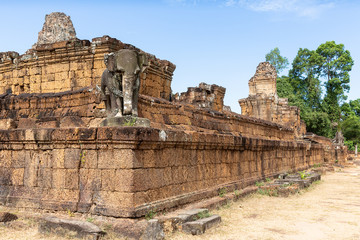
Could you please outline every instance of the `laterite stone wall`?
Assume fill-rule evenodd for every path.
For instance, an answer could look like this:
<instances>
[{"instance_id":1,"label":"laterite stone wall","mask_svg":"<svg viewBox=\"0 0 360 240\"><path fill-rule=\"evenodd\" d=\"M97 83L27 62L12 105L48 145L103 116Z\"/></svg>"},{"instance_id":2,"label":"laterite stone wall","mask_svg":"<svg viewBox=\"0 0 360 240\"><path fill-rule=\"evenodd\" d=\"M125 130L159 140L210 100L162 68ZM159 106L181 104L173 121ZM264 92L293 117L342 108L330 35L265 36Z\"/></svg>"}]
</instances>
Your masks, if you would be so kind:
<instances>
[{"instance_id":1,"label":"laterite stone wall","mask_svg":"<svg viewBox=\"0 0 360 240\"><path fill-rule=\"evenodd\" d=\"M89 128L6 130L0 131L0 136L3 142L0 146L0 203L7 206L36 209L65 210L119 217L142 217L150 210L155 208L159 210L176 208L184 204L217 195L218 188L227 187L229 191L242 188L266 177L270 177L285 171L301 169L323 162L324 150L320 145L290 141L269 140L221 134L213 134L194 132L190 133L150 128L124 127Z\"/></svg>"},{"instance_id":2,"label":"laterite stone wall","mask_svg":"<svg viewBox=\"0 0 360 240\"><path fill-rule=\"evenodd\" d=\"M28 50L23 56L15 52L8 52L0 53L0 94L10 90L16 95L24 93L53 93L77 90L86 87L100 85L101 80L101 76L106 67L104 63L104 55L125 48L130 49L134 49L140 52L141 50L129 44L125 44L118 40L108 36L104 36L99 38L94 38L91 42L87 40L72 40L40 45L33 49ZM154 55L147 54L149 59L149 66L147 70L140 75L141 83L140 93L159 98L170 99L172 76L176 66L169 61L157 59Z\"/></svg>"}]
</instances>

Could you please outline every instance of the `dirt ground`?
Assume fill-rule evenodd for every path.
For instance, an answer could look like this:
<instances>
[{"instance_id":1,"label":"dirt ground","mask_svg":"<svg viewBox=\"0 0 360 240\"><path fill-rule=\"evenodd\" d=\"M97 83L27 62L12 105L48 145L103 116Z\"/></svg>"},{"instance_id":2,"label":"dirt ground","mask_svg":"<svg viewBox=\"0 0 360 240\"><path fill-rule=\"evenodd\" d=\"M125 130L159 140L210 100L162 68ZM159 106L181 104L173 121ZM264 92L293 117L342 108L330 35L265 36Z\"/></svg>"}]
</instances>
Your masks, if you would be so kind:
<instances>
[{"instance_id":1,"label":"dirt ground","mask_svg":"<svg viewBox=\"0 0 360 240\"><path fill-rule=\"evenodd\" d=\"M185 239L224 239L228 240L253 239L259 239L263 240L272 239L310 239L314 240L319 239L326 239L330 240L335 239L360 239L360 167L355 168L348 168L338 169L333 173L328 173L322 176L322 181L314 184L308 189L298 194L285 198L264 196L257 194L252 195L226 206L219 210L212 211L213 214L219 214L222 218L222 224L218 227L207 231L204 235L198 236L191 236L180 233L176 233L169 238L174 240Z\"/></svg>"},{"instance_id":2,"label":"dirt ground","mask_svg":"<svg viewBox=\"0 0 360 240\"><path fill-rule=\"evenodd\" d=\"M193 236L180 233L176 233L166 237L166 239L224 239L228 240L249 239L313 239L360 239L360 167L338 169L333 173L328 173L322 176L322 181L314 184L308 189L298 194L286 198L276 197L272 197L256 194L251 195L239 201L227 205L218 210L211 211L212 214L219 214L222 218L222 222L220 226L216 228L208 230L204 235L198 236ZM27 218L23 220L14 222L11 226L0 225L0 239L12 240L43 239L52 240L69 239L50 235L45 236L38 233L36 224ZM118 239L108 235L105 239Z\"/></svg>"}]
</instances>

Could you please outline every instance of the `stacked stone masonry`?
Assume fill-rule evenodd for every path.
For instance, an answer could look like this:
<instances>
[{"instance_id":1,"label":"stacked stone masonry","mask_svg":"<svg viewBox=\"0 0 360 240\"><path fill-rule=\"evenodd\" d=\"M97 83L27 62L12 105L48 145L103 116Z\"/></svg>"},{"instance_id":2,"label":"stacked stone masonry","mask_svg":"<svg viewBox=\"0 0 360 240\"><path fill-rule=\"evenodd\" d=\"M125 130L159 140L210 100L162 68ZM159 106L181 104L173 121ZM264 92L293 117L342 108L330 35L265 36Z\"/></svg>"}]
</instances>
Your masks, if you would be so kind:
<instances>
[{"instance_id":1,"label":"stacked stone masonry","mask_svg":"<svg viewBox=\"0 0 360 240\"><path fill-rule=\"evenodd\" d=\"M240 99L239 103L241 107L242 115L244 115L262 119L274 122L293 128L296 134L300 137L306 133L306 126L300 119L300 111L297 107L288 105L288 100L285 98L279 98L277 94L276 85L276 79L277 77L276 70L269 62L263 62L258 65L255 75L249 80L249 97L245 99Z\"/></svg>"},{"instance_id":2,"label":"stacked stone masonry","mask_svg":"<svg viewBox=\"0 0 360 240\"><path fill-rule=\"evenodd\" d=\"M26 127L22 129L4 130L0 131L2 142L0 149L0 181L1 185L0 196L1 203L8 206L54 210L67 210L119 217L141 217L154 208L158 210L167 210L208 197L216 196L219 188L225 187L230 191L242 188L267 177L271 177L286 171L303 169L316 164L335 161L344 162L346 158L345 148L337 149L328 144L325 138L316 138L300 141L295 139L293 130L277 124L254 118L237 115L227 115L208 109L200 109L192 105L177 104L164 100L142 95L139 103L140 115L151 120L151 128L124 127L60 128L55 126L37 125L38 129ZM52 103L58 98L64 103L79 99L78 103L81 107L68 105L56 113L60 119L73 116L88 118L95 118L93 109L97 100L95 91L84 90L75 92L51 95L41 94L42 98L33 93L26 101L31 106L32 99L36 100L33 106L41 106L30 110L44 116L39 123L55 121ZM2 106L20 106L15 102L24 100L24 96L6 96L12 101L3 101ZM19 116L20 107L12 113ZM82 113L86 105L92 106Z\"/></svg>"},{"instance_id":3,"label":"stacked stone masonry","mask_svg":"<svg viewBox=\"0 0 360 240\"><path fill-rule=\"evenodd\" d=\"M226 89L222 87L215 84L211 85L204 83L200 83L198 87L189 87L187 92L184 92L179 95L175 95L175 101L182 103L188 103L197 106L201 108L206 108L221 112L222 110L223 112L224 104L223 105Z\"/></svg>"},{"instance_id":4,"label":"stacked stone masonry","mask_svg":"<svg viewBox=\"0 0 360 240\"><path fill-rule=\"evenodd\" d=\"M59 12L54 12L45 16L45 22L42 29L39 33L37 43L33 47L43 44L50 44L52 43L76 39L76 32L71 20L70 17L63 13Z\"/></svg>"},{"instance_id":5,"label":"stacked stone masonry","mask_svg":"<svg viewBox=\"0 0 360 240\"><path fill-rule=\"evenodd\" d=\"M52 93L77 90L86 87L100 85L101 76L106 67L104 63L104 55L124 48L129 49L134 49L140 52L140 50L129 44L125 44L118 40L107 36L95 38L91 42L87 40L70 40L48 44L37 45L34 49L30 49L26 54L20 55L15 52L10 52L0 53L0 93L4 93L11 90L13 94L32 93ZM159 60L155 56L148 54L149 64L147 71L140 75L141 82L140 93L159 98L170 99L171 93L171 86L172 76L176 66L167 60Z\"/></svg>"},{"instance_id":6,"label":"stacked stone masonry","mask_svg":"<svg viewBox=\"0 0 360 240\"><path fill-rule=\"evenodd\" d=\"M189 133L149 128L123 127L114 128L36 129L0 131L1 139L6 139L6 144L2 144L0 150L0 184L0 202L5 205L24 208L76 211L118 217L138 217L143 216L152 209L162 210L175 208L184 204L217 195L218 187L227 187L229 191L242 188L266 177L271 177L285 171L303 169L323 162L324 148L320 145L290 141L268 140L218 134L210 134L195 132Z\"/></svg>"},{"instance_id":7,"label":"stacked stone masonry","mask_svg":"<svg viewBox=\"0 0 360 240\"><path fill-rule=\"evenodd\" d=\"M70 127L86 127L93 126L105 117L99 93L95 89L85 88L80 90L53 94L23 94L19 95L5 94L0 97L0 129L2 122L13 121L12 128ZM140 95L139 102L139 116L150 119L152 127L163 129L186 131L199 131L211 133L226 133L241 136L249 136L267 139L276 139L291 140L295 138L291 129L278 124L229 112L223 113L207 109L200 109L191 104L181 104L168 101L160 98L155 98L144 95ZM74 121L80 124L75 125Z\"/></svg>"}]
</instances>

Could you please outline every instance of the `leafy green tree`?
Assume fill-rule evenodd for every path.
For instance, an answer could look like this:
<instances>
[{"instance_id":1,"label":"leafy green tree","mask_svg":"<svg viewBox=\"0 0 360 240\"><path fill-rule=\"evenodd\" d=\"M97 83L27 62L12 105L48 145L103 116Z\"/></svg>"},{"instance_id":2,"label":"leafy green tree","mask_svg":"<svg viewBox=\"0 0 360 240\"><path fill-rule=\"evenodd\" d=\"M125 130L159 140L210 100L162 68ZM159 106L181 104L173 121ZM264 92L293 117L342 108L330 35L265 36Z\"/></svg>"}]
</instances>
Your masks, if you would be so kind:
<instances>
[{"instance_id":1,"label":"leafy green tree","mask_svg":"<svg viewBox=\"0 0 360 240\"><path fill-rule=\"evenodd\" d=\"M319 66L319 70L320 76L324 78L325 82L326 94L324 98L324 106L332 122L340 122L341 115L341 111L340 104L347 99L346 93L349 91L350 87L349 83L350 79L349 73L351 70L354 63L352 59L349 51L345 49L343 44L336 44L333 40L320 45L315 52L321 56L321 65Z\"/></svg>"},{"instance_id":2,"label":"leafy green tree","mask_svg":"<svg viewBox=\"0 0 360 240\"><path fill-rule=\"evenodd\" d=\"M353 111L356 115L360 117L360 99L355 99L357 100L350 100L349 104L350 106L351 111Z\"/></svg>"},{"instance_id":3,"label":"leafy green tree","mask_svg":"<svg viewBox=\"0 0 360 240\"><path fill-rule=\"evenodd\" d=\"M290 83L290 78L286 76L281 76L283 77L278 77L277 80L276 84L277 86L277 93L279 97L284 98L288 98L290 99L295 97L293 86Z\"/></svg>"},{"instance_id":4,"label":"leafy green tree","mask_svg":"<svg viewBox=\"0 0 360 240\"><path fill-rule=\"evenodd\" d=\"M306 109L301 113L301 117L304 121L306 123L307 131L315 133L315 134L331 138L333 134L333 132L330 126L331 126L331 122L327 113L320 111L313 111Z\"/></svg>"},{"instance_id":5,"label":"leafy green tree","mask_svg":"<svg viewBox=\"0 0 360 240\"><path fill-rule=\"evenodd\" d=\"M321 63L322 58L315 51L311 51L305 48L305 49L300 48L292 64L292 68L289 72L290 81L296 95L303 100L307 108L313 109L317 109L321 108L321 96L322 92L319 79L320 75L319 70Z\"/></svg>"},{"instance_id":6,"label":"leafy green tree","mask_svg":"<svg viewBox=\"0 0 360 240\"><path fill-rule=\"evenodd\" d=\"M280 55L280 51L278 47L276 47L267 54L266 54L265 58L267 62L271 63L276 69L278 75L285 69L288 67L289 63L287 58Z\"/></svg>"},{"instance_id":7,"label":"leafy green tree","mask_svg":"<svg viewBox=\"0 0 360 240\"><path fill-rule=\"evenodd\" d=\"M360 144L360 117L353 113L354 114L349 115L342 123L341 126L343 134L346 140L351 141L355 144Z\"/></svg>"},{"instance_id":8,"label":"leafy green tree","mask_svg":"<svg viewBox=\"0 0 360 240\"><path fill-rule=\"evenodd\" d=\"M343 131L347 131L347 136L350 137L349 133L347 129L350 116L360 116L360 99L346 103L344 102L347 98L346 94L350 89L349 80L350 82L349 74L353 65L353 61L350 55L350 52L345 49L343 44L337 44L333 41L329 41L319 46L315 51L304 48L300 48L292 63L292 67L288 76L282 76L277 79L277 90L279 97L288 98L290 105L294 105L300 108L301 119L304 120L307 126L307 130L322 136L333 137L336 131L340 130L340 123L342 120L344 124ZM278 48L275 48L266 55L266 60L272 64L277 68L278 73L286 67L288 63L287 59L281 56ZM338 129L332 127L334 122L338 123ZM354 117L350 117L354 123Z\"/></svg>"},{"instance_id":9,"label":"leafy green tree","mask_svg":"<svg viewBox=\"0 0 360 240\"><path fill-rule=\"evenodd\" d=\"M341 109L342 115L344 118L345 119L354 112L352 110L349 103L346 102L342 104Z\"/></svg>"},{"instance_id":10,"label":"leafy green tree","mask_svg":"<svg viewBox=\"0 0 360 240\"><path fill-rule=\"evenodd\" d=\"M342 114L343 118L343 121L341 125L341 128L345 138L345 145L347 145L349 150L353 150L355 149L354 145L359 144L360 144L360 99L355 100L349 101L349 103L345 102L341 107Z\"/></svg>"},{"instance_id":11,"label":"leafy green tree","mask_svg":"<svg viewBox=\"0 0 360 240\"><path fill-rule=\"evenodd\" d=\"M289 97L289 105L294 105L300 107L300 116L307 126L307 131L315 133L322 136L331 137L332 133L331 128L331 122L327 113L323 111L322 102L322 92L320 78L320 73L319 69L322 62L321 56L314 51L304 48L305 49L300 48L296 56L293 61L291 70L289 72L289 77L287 77L288 85L281 83L285 89L289 89L286 91L292 91L292 93L285 92L281 97Z\"/></svg>"}]
</instances>

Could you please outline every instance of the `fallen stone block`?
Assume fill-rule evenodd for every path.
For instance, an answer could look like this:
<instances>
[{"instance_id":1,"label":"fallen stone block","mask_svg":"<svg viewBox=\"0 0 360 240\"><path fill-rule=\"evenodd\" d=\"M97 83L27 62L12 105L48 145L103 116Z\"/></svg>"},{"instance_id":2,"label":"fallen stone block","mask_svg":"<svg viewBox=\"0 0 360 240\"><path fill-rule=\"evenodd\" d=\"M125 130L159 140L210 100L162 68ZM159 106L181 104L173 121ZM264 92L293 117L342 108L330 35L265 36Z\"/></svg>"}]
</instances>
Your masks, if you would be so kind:
<instances>
[{"instance_id":1,"label":"fallen stone block","mask_svg":"<svg viewBox=\"0 0 360 240\"><path fill-rule=\"evenodd\" d=\"M153 219L149 220L146 228L144 232L140 238L140 240L161 240L165 238L165 234L164 233L163 228L159 222L159 220L157 219Z\"/></svg>"},{"instance_id":2,"label":"fallen stone block","mask_svg":"<svg viewBox=\"0 0 360 240\"><path fill-rule=\"evenodd\" d=\"M321 180L321 175L319 173L313 172L312 172L308 178L309 178L311 183L315 181L317 181Z\"/></svg>"},{"instance_id":3,"label":"fallen stone block","mask_svg":"<svg viewBox=\"0 0 360 240\"><path fill-rule=\"evenodd\" d=\"M113 230L118 238L139 239L144 233L147 228L148 224L148 220L143 220L137 221L133 219L117 219L115 223L114 222Z\"/></svg>"},{"instance_id":4,"label":"fallen stone block","mask_svg":"<svg viewBox=\"0 0 360 240\"><path fill-rule=\"evenodd\" d=\"M275 182L275 184L286 185L297 184L300 188L301 189L309 187L311 183L310 184L310 180L294 179L277 179Z\"/></svg>"},{"instance_id":5,"label":"fallen stone block","mask_svg":"<svg viewBox=\"0 0 360 240\"><path fill-rule=\"evenodd\" d=\"M216 226L220 224L221 222L221 217L218 215L213 215L213 216L206 218L200 219L195 221L189 222L182 224L182 231L193 235L200 235L204 233L205 233L206 230Z\"/></svg>"},{"instance_id":6,"label":"fallen stone block","mask_svg":"<svg viewBox=\"0 0 360 240\"><path fill-rule=\"evenodd\" d=\"M98 240L104 233L99 227L94 224L89 222L85 222L77 220L60 219L55 217L46 217L40 222L39 229L39 233L47 233L51 232L61 236L83 238L90 240Z\"/></svg>"},{"instance_id":7,"label":"fallen stone block","mask_svg":"<svg viewBox=\"0 0 360 240\"><path fill-rule=\"evenodd\" d=\"M196 220L200 214L204 214L208 213L208 209L204 208L200 208L202 209L191 209L183 212L179 214L176 218L178 223L183 223Z\"/></svg>"},{"instance_id":8,"label":"fallen stone block","mask_svg":"<svg viewBox=\"0 0 360 240\"><path fill-rule=\"evenodd\" d=\"M14 214L12 214L8 212L0 212L0 222L8 222L13 221L18 219L18 217Z\"/></svg>"}]
</instances>

